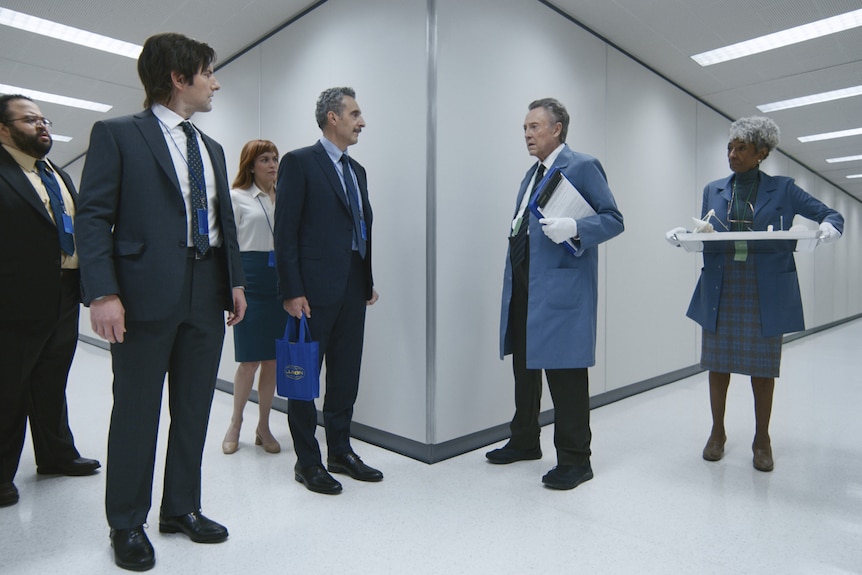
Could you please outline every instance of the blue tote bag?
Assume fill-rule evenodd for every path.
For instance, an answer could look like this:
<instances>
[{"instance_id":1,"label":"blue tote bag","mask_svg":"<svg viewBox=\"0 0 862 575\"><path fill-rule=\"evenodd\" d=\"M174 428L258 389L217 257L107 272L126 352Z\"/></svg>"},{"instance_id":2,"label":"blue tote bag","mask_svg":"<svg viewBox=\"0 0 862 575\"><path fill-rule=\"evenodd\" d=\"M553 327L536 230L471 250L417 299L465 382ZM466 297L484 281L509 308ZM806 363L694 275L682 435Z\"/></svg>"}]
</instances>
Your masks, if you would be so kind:
<instances>
[{"instance_id":1,"label":"blue tote bag","mask_svg":"<svg viewBox=\"0 0 862 575\"><path fill-rule=\"evenodd\" d=\"M289 315L285 328L284 339L276 339L276 354L277 368L276 372L277 394L281 397L298 400L309 401L319 397L319 347L318 342L312 341L306 317L303 313L297 325L297 319Z\"/></svg>"}]
</instances>

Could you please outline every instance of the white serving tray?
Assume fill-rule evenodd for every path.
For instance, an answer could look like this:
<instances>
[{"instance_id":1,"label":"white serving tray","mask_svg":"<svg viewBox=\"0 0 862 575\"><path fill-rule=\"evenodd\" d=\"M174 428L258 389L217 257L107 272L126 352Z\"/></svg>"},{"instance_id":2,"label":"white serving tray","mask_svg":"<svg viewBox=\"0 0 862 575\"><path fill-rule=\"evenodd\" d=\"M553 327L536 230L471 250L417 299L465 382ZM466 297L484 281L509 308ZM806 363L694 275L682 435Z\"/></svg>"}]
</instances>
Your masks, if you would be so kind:
<instances>
[{"instance_id":1,"label":"white serving tray","mask_svg":"<svg viewBox=\"0 0 862 575\"><path fill-rule=\"evenodd\" d=\"M819 242L820 230L807 230L779 231L720 232L696 233L677 233L676 238L687 252L702 252L704 242L721 241L738 241L797 240L796 252L813 252Z\"/></svg>"}]
</instances>

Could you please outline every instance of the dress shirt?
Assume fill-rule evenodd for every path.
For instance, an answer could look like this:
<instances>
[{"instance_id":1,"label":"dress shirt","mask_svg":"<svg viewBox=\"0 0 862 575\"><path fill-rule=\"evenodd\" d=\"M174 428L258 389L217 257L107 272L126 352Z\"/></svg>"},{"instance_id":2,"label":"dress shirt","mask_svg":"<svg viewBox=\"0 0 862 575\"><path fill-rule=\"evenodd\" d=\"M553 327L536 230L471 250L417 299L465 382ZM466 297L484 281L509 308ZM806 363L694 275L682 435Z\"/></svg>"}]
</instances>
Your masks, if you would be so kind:
<instances>
[{"instance_id":1,"label":"dress shirt","mask_svg":"<svg viewBox=\"0 0 862 575\"><path fill-rule=\"evenodd\" d=\"M50 205L50 199L47 191L35 166L36 158L9 146L2 145L19 165L35 190L41 202L45 207L49 217L54 221L53 212ZM60 188L66 212L74 221L76 209L73 199L62 178L47 158L40 158L45 160L48 167L54 174ZM61 249L61 269L78 269L77 249L73 255L64 254Z\"/></svg>"},{"instance_id":2,"label":"dress shirt","mask_svg":"<svg viewBox=\"0 0 862 575\"><path fill-rule=\"evenodd\" d=\"M516 215L511 224L511 234L514 234L516 224L519 222L527 208L532 195L532 191L535 184L535 178L538 168L534 173L529 183ZM565 144L560 144L557 148L550 153L541 163L545 166L545 175L547 175L563 148ZM529 233L529 227L526 232Z\"/></svg>"},{"instance_id":3,"label":"dress shirt","mask_svg":"<svg viewBox=\"0 0 862 575\"><path fill-rule=\"evenodd\" d=\"M171 156L181 190L186 209L187 225L187 242L189 247L194 247L192 236L193 225L192 220L191 188L189 181L189 173L187 156L187 137L181 125L186 119L181 117L172 110L160 104L155 104L151 109L158 120ZM202 144L202 139L199 131L195 128L198 133L199 148L204 170L208 210L209 241L210 247L217 247L222 244L220 231L217 218L218 208L218 200L213 165L206 146Z\"/></svg>"},{"instance_id":4,"label":"dress shirt","mask_svg":"<svg viewBox=\"0 0 862 575\"><path fill-rule=\"evenodd\" d=\"M241 252L268 252L274 250L273 231L275 206L269 196L254 184L247 189L234 189L230 192L237 230L239 248Z\"/></svg>"}]
</instances>

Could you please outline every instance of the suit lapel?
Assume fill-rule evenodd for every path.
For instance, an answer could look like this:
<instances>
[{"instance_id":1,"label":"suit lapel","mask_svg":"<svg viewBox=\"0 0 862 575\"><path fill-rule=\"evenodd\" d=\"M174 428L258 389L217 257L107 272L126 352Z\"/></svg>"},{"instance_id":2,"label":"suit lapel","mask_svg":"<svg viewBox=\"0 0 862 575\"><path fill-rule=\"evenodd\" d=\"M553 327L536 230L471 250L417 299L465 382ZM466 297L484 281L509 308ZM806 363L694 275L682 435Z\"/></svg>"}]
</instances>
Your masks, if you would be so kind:
<instances>
[{"instance_id":1,"label":"suit lapel","mask_svg":"<svg viewBox=\"0 0 862 575\"><path fill-rule=\"evenodd\" d=\"M54 224L38 194L19 165L6 150L0 147L0 176L7 181L12 192L18 195L38 212L53 226ZM70 187L70 193L73 188Z\"/></svg>"},{"instance_id":2,"label":"suit lapel","mask_svg":"<svg viewBox=\"0 0 862 575\"><path fill-rule=\"evenodd\" d=\"M176 187L179 193L181 189L166 141L161 127L158 120L149 109L133 116L135 124L141 132L144 140L157 162Z\"/></svg>"},{"instance_id":3,"label":"suit lapel","mask_svg":"<svg viewBox=\"0 0 862 575\"><path fill-rule=\"evenodd\" d=\"M341 181L331 160L323 145L319 142L313 146L313 152L316 159L324 173L332 189L345 209L349 212L350 209L346 197Z\"/></svg>"},{"instance_id":4,"label":"suit lapel","mask_svg":"<svg viewBox=\"0 0 862 575\"><path fill-rule=\"evenodd\" d=\"M758 187L758 192L755 200L754 213L757 214L770 202L773 197L773 192L777 189L777 185L774 179L770 176L761 172L760 176L761 180Z\"/></svg>"}]
</instances>

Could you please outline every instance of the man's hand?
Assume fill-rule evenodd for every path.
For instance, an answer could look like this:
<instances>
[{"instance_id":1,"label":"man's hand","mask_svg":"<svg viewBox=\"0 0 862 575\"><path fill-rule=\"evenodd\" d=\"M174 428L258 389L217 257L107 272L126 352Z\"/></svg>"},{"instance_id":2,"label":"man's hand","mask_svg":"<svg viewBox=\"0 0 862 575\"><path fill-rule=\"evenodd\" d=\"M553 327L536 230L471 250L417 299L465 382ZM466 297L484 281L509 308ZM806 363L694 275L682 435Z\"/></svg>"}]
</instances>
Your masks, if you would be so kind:
<instances>
[{"instance_id":1,"label":"man's hand","mask_svg":"<svg viewBox=\"0 0 862 575\"><path fill-rule=\"evenodd\" d=\"M247 304L243 288L232 288L233 312L228 312L227 326L233 326L242 321L247 308Z\"/></svg>"},{"instance_id":2,"label":"man's hand","mask_svg":"<svg viewBox=\"0 0 862 575\"><path fill-rule=\"evenodd\" d=\"M297 318L301 318L302 313L305 313L306 317L311 318L311 312L309 304L307 300L304 296L300 296L300 297L284 300L283 305L284 309L292 316Z\"/></svg>"},{"instance_id":3,"label":"man's hand","mask_svg":"<svg viewBox=\"0 0 862 575\"><path fill-rule=\"evenodd\" d=\"M92 301L90 305L90 312L91 326L94 332L112 344L124 342L125 324L124 318L125 312L124 307L118 295L112 294L100 299Z\"/></svg>"}]
</instances>

